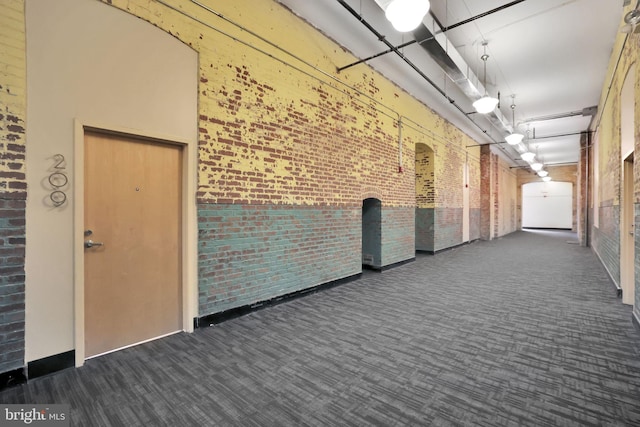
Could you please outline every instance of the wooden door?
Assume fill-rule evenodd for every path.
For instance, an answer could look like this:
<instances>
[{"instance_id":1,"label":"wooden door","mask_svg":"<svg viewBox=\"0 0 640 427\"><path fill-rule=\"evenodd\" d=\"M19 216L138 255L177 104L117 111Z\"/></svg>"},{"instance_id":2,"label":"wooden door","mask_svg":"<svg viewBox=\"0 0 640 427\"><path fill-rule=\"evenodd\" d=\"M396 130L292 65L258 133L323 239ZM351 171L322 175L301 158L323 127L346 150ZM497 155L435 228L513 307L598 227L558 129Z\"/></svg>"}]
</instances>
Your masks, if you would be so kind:
<instances>
[{"instance_id":1,"label":"wooden door","mask_svg":"<svg viewBox=\"0 0 640 427\"><path fill-rule=\"evenodd\" d=\"M127 137L87 132L85 136L85 250L85 358L98 355L181 330L182 287L181 282L181 180L182 150L180 146L144 141Z\"/></svg>"}]
</instances>

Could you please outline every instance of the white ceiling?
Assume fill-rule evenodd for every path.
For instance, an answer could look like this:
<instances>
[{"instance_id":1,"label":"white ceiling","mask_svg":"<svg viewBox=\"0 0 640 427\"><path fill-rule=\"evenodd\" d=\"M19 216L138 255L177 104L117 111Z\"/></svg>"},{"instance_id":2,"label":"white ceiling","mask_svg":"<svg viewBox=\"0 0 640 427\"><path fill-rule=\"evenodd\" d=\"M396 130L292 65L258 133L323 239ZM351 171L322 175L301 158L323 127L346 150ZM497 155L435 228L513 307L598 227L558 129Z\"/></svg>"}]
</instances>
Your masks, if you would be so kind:
<instances>
[{"instance_id":1,"label":"white ceiling","mask_svg":"<svg viewBox=\"0 0 640 427\"><path fill-rule=\"evenodd\" d=\"M501 7L507 7L445 32L449 50L455 49L469 66L472 73L482 81L482 41L488 42L486 85L490 95L501 94L501 112L508 124L512 121L511 96L515 94L515 119L517 130L528 135L527 144L548 165L578 162L579 155L579 132L587 130L592 116L577 115L550 120L541 118L578 112L598 104L614 42L622 18L623 0L530 0L507 6L514 1L484 0L431 0L431 12L445 28ZM516 150L504 143L505 129L494 126L484 116L473 113L472 101L459 89L421 46L414 44L402 49L403 54L421 70L439 89L435 88L393 52L366 62L481 143L500 142L494 146L515 166L526 166ZM284 5L361 59L389 49L337 0L278 0ZM399 34L384 18L384 13L374 0L341 0L395 46L414 39L412 33ZM433 18L428 14L424 21L426 27L432 26ZM438 91L455 100L454 105ZM350 64L337 64L342 67ZM362 64L353 67L366 67Z\"/></svg>"}]
</instances>

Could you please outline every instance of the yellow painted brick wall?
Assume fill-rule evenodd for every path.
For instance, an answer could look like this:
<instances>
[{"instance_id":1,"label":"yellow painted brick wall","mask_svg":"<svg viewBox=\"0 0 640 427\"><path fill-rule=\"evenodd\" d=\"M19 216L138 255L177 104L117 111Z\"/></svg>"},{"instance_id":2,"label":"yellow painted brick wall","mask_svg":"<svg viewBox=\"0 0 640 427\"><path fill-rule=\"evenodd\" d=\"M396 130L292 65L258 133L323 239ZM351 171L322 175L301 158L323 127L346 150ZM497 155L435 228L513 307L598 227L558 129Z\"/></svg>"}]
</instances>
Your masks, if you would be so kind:
<instances>
[{"instance_id":1,"label":"yellow painted brick wall","mask_svg":"<svg viewBox=\"0 0 640 427\"><path fill-rule=\"evenodd\" d=\"M0 189L3 193L2 198L26 198L25 167L25 127L24 123L26 114L26 71L25 48L24 7L23 0L6 0L0 3L0 154Z\"/></svg>"},{"instance_id":2,"label":"yellow painted brick wall","mask_svg":"<svg viewBox=\"0 0 640 427\"><path fill-rule=\"evenodd\" d=\"M264 41L194 4L183 0L168 0L171 7L149 0L113 0L108 2L148 21L169 32L198 51L200 55L199 122L200 135L199 202L207 203L326 205L358 205L374 188L386 206L415 206L414 152L416 143L424 142L434 147L436 175L442 174L436 205L461 207L462 201L462 162L466 155L466 146L473 144L472 140L439 116L365 65L336 74L336 66L354 61L351 55L273 0L243 0L231 2L205 2L222 15L268 40ZM398 173L398 113L420 124L405 122L403 129L402 164L404 172ZM318 71L277 49L275 44L323 71ZM480 168L474 165L471 169L475 175ZM472 194L471 201L479 200L479 195ZM469 160L478 163L477 155Z\"/></svg>"}]
</instances>

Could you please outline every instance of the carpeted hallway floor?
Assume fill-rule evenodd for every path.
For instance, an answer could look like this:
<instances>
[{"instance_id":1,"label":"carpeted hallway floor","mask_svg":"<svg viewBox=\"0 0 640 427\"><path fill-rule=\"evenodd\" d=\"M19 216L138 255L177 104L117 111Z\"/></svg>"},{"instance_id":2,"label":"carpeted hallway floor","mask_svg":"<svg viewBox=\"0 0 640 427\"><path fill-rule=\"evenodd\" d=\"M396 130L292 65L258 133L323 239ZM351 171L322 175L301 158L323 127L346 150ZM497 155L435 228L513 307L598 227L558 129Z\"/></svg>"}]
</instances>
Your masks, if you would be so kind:
<instances>
[{"instance_id":1,"label":"carpeted hallway floor","mask_svg":"<svg viewBox=\"0 0 640 427\"><path fill-rule=\"evenodd\" d=\"M189 334L179 334L88 361L84 367L61 372L0 392L0 403L70 403L72 426L566 426L640 426L640 333L632 324L630 306L623 306L599 261L590 250L571 243L576 235L564 232L518 232L490 242L478 242L433 256L418 255L416 261L381 273L366 272L360 280L275 306Z\"/></svg>"}]
</instances>

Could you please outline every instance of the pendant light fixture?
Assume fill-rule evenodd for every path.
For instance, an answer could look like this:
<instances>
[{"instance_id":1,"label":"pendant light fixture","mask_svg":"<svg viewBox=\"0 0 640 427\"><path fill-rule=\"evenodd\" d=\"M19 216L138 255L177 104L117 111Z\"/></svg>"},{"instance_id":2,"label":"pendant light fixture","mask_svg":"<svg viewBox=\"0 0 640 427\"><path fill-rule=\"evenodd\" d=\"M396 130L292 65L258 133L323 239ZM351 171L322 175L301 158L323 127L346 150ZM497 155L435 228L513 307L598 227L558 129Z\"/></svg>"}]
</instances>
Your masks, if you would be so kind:
<instances>
[{"instance_id":1,"label":"pendant light fixture","mask_svg":"<svg viewBox=\"0 0 640 427\"><path fill-rule=\"evenodd\" d=\"M430 6L429 0L393 0L385 7L385 16L391 23L396 30L400 32L408 32L417 28L423 20L429 10Z\"/></svg>"},{"instance_id":2,"label":"pendant light fixture","mask_svg":"<svg viewBox=\"0 0 640 427\"><path fill-rule=\"evenodd\" d=\"M511 95L512 99L511 110L512 108L512 122L513 132L509 135L505 137L505 139L509 145L516 145L523 141L524 135L516 132L515 111L516 106L515 103L515 95Z\"/></svg>"},{"instance_id":3,"label":"pendant light fixture","mask_svg":"<svg viewBox=\"0 0 640 427\"><path fill-rule=\"evenodd\" d=\"M543 166L544 166L541 162L537 161L530 165L531 169L532 169L537 172L540 171L542 171Z\"/></svg>"},{"instance_id":4,"label":"pendant light fixture","mask_svg":"<svg viewBox=\"0 0 640 427\"><path fill-rule=\"evenodd\" d=\"M528 162L532 162L535 158L535 154L527 149L527 151L521 154L522 161L523 160Z\"/></svg>"},{"instance_id":5,"label":"pendant light fixture","mask_svg":"<svg viewBox=\"0 0 640 427\"><path fill-rule=\"evenodd\" d=\"M498 99L493 97L489 96L486 86L486 62L489 57L486 53L487 42L485 40L482 44L484 47L484 53L481 57L483 64L484 73L483 74L483 86L485 90L485 95L481 98L475 101L473 104L473 106L479 114L487 114L493 111L496 107L499 101Z\"/></svg>"},{"instance_id":6,"label":"pendant light fixture","mask_svg":"<svg viewBox=\"0 0 640 427\"><path fill-rule=\"evenodd\" d=\"M545 182L548 182L552 180L553 179L549 176L546 176L541 179Z\"/></svg>"},{"instance_id":7,"label":"pendant light fixture","mask_svg":"<svg viewBox=\"0 0 640 427\"><path fill-rule=\"evenodd\" d=\"M539 176L543 178L547 176L548 176L548 172L544 170L540 170L537 172L538 176Z\"/></svg>"}]
</instances>

